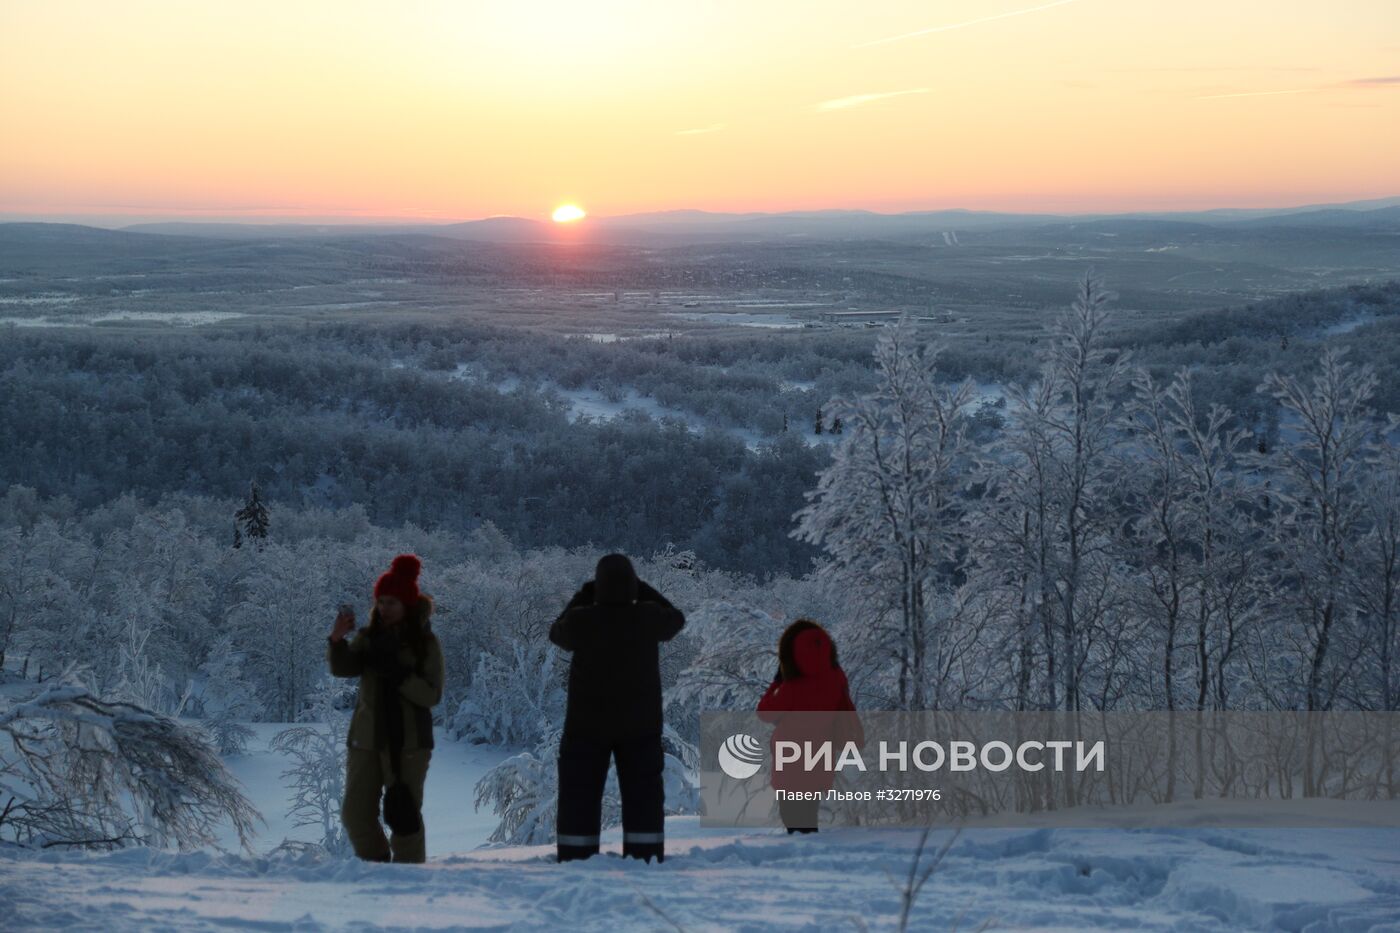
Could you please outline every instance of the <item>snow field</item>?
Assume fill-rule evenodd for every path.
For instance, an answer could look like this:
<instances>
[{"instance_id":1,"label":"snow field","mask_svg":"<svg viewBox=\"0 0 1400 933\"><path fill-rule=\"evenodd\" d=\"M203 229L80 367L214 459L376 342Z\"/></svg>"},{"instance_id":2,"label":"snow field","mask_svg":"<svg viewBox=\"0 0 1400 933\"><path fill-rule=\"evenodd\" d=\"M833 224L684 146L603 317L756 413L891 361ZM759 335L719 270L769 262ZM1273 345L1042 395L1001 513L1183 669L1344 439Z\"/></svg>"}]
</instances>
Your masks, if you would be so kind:
<instances>
[{"instance_id":1,"label":"snow field","mask_svg":"<svg viewBox=\"0 0 1400 933\"><path fill-rule=\"evenodd\" d=\"M424 866L372 864L305 853L269 853L284 839L312 841L318 829L292 827L285 817L289 791L280 775L288 761L268 748L281 724L256 724L248 753L226 760L267 820L253 856L207 851L177 853L140 848L101 854L0 849L0 897L6 929L288 929L687 930L896 930L901 893L920 834L914 830L841 829L793 838L778 830L705 829L694 816L668 819L668 861L656 866L620 859L620 829L606 831L601 858L558 865L551 846L484 846L496 818L472 809L474 783L510 752L441 739L435 751L424 804L430 861ZM1040 929L1400 931L1400 829L978 829L965 829L915 902L910 930ZM925 859L950 836L942 829L931 835Z\"/></svg>"},{"instance_id":2,"label":"snow field","mask_svg":"<svg viewBox=\"0 0 1400 933\"><path fill-rule=\"evenodd\" d=\"M0 896L16 925L50 928L205 928L221 924L257 929L331 929L372 926L421 929L740 930L895 929L900 891L918 838L916 831L843 830L796 838L772 830L740 835L702 830L693 816L669 820L667 862L653 866L609 856L557 866L550 846L489 848L433 857L426 866L385 865L289 856L251 858L202 852L179 855L138 848L100 856L52 852L37 856L0 855ZM911 930L991 929L1400 930L1400 830L1229 831L993 830L965 831L926 886L913 910ZM621 846L616 830L608 834L606 848L615 853Z\"/></svg>"}]
</instances>

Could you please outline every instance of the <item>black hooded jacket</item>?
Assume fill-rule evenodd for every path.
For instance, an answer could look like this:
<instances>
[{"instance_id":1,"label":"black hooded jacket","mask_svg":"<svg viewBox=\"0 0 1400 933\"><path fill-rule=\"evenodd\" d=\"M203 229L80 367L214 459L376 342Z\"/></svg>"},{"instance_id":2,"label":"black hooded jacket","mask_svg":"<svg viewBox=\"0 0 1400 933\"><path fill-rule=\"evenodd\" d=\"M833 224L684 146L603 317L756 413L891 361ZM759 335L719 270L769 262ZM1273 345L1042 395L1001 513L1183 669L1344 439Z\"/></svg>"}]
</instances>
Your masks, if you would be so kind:
<instances>
[{"instance_id":1,"label":"black hooded jacket","mask_svg":"<svg viewBox=\"0 0 1400 933\"><path fill-rule=\"evenodd\" d=\"M673 638L684 625L684 615L654 589L637 579L629 561L619 555L610 555L599 562L597 577L578 591L549 630L550 641L572 654L565 725L565 734L614 741L659 734L662 730L662 703L658 645Z\"/></svg>"}]
</instances>

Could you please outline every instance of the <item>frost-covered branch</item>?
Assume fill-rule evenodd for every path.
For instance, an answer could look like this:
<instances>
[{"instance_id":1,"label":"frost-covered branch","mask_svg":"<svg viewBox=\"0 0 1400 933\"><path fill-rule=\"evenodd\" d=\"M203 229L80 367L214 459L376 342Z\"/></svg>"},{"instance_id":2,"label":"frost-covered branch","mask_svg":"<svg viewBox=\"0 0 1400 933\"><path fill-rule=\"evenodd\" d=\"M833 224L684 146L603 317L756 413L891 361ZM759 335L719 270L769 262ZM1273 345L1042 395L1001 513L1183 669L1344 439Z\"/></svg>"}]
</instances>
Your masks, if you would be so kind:
<instances>
[{"instance_id":1,"label":"frost-covered branch","mask_svg":"<svg viewBox=\"0 0 1400 933\"><path fill-rule=\"evenodd\" d=\"M174 719L129 703L104 700L80 685L53 686L0 710L0 729L7 741L0 748L0 792L6 801L0 832L23 845L116 847L132 843L187 848L216 844L215 828L225 820L232 824L245 850L259 815L214 751L198 733Z\"/></svg>"}]
</instances>

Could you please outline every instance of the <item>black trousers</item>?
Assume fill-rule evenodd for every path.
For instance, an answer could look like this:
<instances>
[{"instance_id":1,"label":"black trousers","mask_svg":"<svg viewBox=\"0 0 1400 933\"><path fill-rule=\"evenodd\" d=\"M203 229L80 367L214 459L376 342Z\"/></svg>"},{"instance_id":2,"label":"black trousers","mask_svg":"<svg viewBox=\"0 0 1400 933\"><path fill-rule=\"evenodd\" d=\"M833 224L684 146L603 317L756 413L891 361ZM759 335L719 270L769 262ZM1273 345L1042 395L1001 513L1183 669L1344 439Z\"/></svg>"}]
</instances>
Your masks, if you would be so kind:
<instances>
[{"instance_id":1,"label":"black trousers","mask_svg":"<svg viewBox=\"0 0 1400 933\"><path fill-rule=\"evenodd\" d=\"M659 863L664 857L664 807L663 754L660 734L619 740L571 735L567 731L561 740L558 761L559 790L557 814L557 848L559 862L598 854L601 829L601 807L610 759L615 759L622 809L624 855L649 860L654 857Z\"/></svg>"},{"instance_id":2,"label":"black trousers","mask_svg":"<svg viewBox=\"0 0 1400 933\"><path fill-rule=\"evenodd\" d=\"M818 831L820 802L815 800L779 800L778 804L780 816L789 834L796 833L812 833Z\"/></svg>"}]
</instances>

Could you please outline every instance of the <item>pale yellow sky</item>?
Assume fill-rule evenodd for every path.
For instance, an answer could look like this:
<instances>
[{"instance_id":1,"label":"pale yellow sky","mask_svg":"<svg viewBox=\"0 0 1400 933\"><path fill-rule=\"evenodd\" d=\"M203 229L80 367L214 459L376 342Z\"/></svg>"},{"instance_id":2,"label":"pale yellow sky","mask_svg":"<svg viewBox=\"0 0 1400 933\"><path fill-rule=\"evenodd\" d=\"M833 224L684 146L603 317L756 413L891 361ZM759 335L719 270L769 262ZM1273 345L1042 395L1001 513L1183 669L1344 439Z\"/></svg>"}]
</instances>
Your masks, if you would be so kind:
<instances>
[{"instance_id":1,"label":"pale yellow sky","mask_svg":"<svg viewBox=\"0 0 1400 933\"><path fill-rule=\"evenodd\" d=\"M457 219L503 214L545 217L559 202L576 201L596 216L659 209L759 210L865 208L883 211L947 208L1085 211L1281 205L1400 195L1400 0L928 0L924 2L569 0L207 2L0 0L0 214Z\"/></svg>"}]
</instances>

